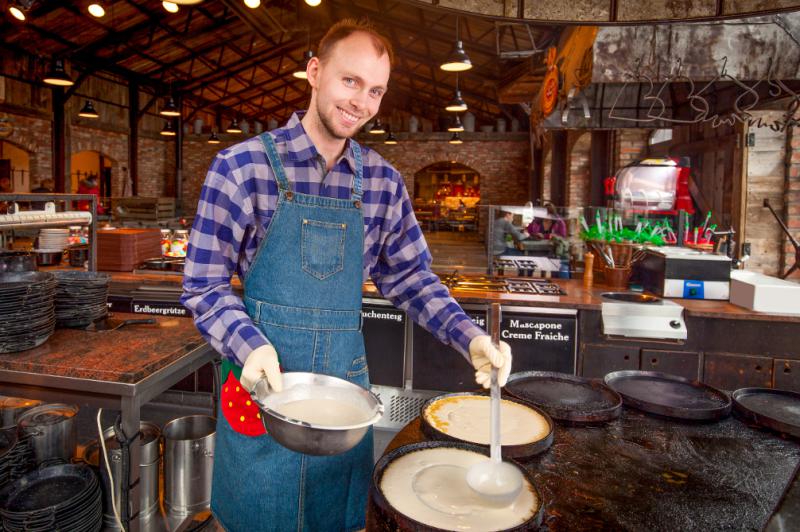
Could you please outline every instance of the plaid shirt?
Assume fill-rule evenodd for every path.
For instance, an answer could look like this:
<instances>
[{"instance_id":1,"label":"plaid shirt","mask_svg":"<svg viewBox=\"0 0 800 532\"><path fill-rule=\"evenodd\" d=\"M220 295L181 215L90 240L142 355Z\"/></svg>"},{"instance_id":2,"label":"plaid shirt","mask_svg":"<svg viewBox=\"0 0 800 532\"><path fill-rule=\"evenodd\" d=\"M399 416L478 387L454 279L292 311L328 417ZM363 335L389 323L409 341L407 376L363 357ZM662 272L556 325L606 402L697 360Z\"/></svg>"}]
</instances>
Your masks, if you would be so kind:
<instances>
[{"instance_id":1,"label":"plaid shirt","mask_svg":"<svg viewBox=\"0 0 800 532\"><path fill-rule=\"evenodd\" d=\"M192 312L198 330L216 350L240 366L252 350L270 342L247 315L241 298L232 290L231 279L233 272L243 279L266 232L277 204L278 188L260 139L255 137L220 151L211 165L202 189L188 247L181 302ZM364 168L363 195L364 234L363 279L371 278L382 295L441 340L468 356L468 346L473 337L486 333L469 319L430 268L431 256L416 219L401 175L381 155L362 147ZM355 165L350 143L330 171L301 124L302 112L293 114L286 126L271 132L295 192L342 199L350 198Z\"/></svg>"}]
</instances>

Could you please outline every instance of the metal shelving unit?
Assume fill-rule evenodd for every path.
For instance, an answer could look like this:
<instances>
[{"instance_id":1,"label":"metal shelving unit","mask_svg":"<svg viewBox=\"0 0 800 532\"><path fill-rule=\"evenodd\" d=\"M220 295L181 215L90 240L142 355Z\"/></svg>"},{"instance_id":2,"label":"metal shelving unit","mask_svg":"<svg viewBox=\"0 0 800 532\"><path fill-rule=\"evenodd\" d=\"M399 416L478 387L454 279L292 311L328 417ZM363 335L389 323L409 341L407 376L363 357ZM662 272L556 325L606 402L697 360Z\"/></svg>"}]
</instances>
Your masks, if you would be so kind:
<instances>
[{"instance_id":1,"label":"metal shelving unit","mask_svg":"<svg viewBox=\"0 0 800 532\"><path fill-rule=\"evenodd\" d=\"M92 217L88 221L77 216L73 218L61 215L73 212L78 213L83 211L66 211L51 213L50 217L46 211L21 211L7 215L0 215L0 231L5 231L19 229L31 229L72 226L76 225L89 226L90 230L89 239L89 271L96 271L97 265L97 197L93 194L28 193L8 193L0 195L0 202L8 202L12 203L23 202L29 203L40 202L67 203L81 201L88 201L90 205L89 213Z\"/></svg>"}]
</instances>

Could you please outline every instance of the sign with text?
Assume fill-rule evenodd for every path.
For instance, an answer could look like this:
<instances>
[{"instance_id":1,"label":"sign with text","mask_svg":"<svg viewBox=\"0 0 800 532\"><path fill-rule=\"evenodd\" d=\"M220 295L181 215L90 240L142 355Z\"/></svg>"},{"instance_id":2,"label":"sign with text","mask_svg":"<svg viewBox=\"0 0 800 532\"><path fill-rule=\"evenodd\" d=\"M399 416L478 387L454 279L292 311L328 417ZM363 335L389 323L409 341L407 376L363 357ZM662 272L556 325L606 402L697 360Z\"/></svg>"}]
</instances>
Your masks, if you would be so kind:
<instances>
[{"instance_id":1,"label":"sign with text","mask_svg":"<svg viewBox=\"0 0 800 532\"><path fill-rule=\"evenodd\" d=\"M182 304L175 302L156 301L133 299L130 303L130 312L140 314L148 314L179 317L191 317L189 311Z\"/></svg>"},{"instance_id":2,"label":"sign with text","mask_svg":"<svg viewBox=\"0 0 800 532\"><path fill-rule=\"evenodd\" d=\"M398 387L404 387L405 345L405 332L407 316L404 312L391 306L369 303L362 304L363 334L371 384Z\"/></svg>"}]
</instances>

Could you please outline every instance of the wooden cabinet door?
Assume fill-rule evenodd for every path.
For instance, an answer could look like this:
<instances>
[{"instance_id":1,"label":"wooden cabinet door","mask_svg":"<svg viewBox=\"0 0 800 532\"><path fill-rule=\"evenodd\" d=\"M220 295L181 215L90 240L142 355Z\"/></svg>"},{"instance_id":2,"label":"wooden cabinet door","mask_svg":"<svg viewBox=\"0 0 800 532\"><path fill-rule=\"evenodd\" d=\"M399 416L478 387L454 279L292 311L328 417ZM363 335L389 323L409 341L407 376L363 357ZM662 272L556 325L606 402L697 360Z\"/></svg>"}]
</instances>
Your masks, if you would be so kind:
<instances>
[{"instance_id":1,"label":"wooden cabinet door","mask_svg":"<svg viewBox=\"0 0 800 532\"><path fill-rule=\"evenodd\" d=\"M773 358L725 353L706 353L703 371L703 381L709 385L727 390L734 390L745 387L772 387L773 363Z\"/></svg>"},{"instance_id":2,"label":"wooden cabinet door","mask_svg":"<svg viewBox=\"0 0 800 532\"><path fill-rule=\"evenodd\" d=\"M653 371L671 374L694 380L699 379L699 353L693 352L688 352L664 350L642 349L640 368L645 371Z\"/></svg>"}]
</instances>

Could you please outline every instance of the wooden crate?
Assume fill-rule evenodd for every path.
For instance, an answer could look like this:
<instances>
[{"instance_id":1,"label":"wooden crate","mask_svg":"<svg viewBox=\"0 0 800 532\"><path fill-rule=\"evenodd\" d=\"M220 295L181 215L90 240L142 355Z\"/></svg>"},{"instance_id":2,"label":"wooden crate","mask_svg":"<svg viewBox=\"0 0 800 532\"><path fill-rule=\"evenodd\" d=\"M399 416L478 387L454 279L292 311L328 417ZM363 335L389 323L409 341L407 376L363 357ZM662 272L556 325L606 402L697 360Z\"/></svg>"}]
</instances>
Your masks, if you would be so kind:
<instances>
[{"instance_id":1,"label":"wooden crate","mask_svg":"<svg viewBox=\"0 0 800 532\"><path fill-rule=\"evenodd\" d=\"M134 220L151 221L159 222L175 218L175 198L167 197L120 197L111 199L114 219L122 221Z\"/></svg>"}]
</instances>

